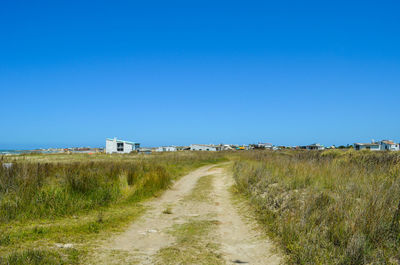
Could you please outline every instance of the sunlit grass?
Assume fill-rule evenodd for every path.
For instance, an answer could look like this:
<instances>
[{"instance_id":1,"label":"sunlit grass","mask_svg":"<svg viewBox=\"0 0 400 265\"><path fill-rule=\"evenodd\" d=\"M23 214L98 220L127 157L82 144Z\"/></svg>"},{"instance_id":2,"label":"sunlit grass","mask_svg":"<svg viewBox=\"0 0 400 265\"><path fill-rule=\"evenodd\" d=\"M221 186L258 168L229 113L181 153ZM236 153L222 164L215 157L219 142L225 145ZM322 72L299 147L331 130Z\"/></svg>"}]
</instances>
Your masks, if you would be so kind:
<instances>
[{"instance_id":1,"label":"sunlit grass","mask_svg":"<svg viewBox=\"0 0 400 265\"><path fill-rule=\"evenodd\" d=\"M308 152L288 151L284 152L254 152L242 153L237 157L233 168L237 189L247 194L257 210L259 219L270 235L276 239L289 256L289 264L389 264L399 260L400 229L399 225L400 177L400 153L346 152L340 151Z\"/></svg>"},{"instance_id":2,"label":"sunlit grass","mask_svg":"<svg viewBox=\"0 0 400 265\"><path fill-rule=\"evenodd\" d=\"M106 237L109 233L119 231L140 215L144 210L138 203L159 193L170 186L174 180L200 166L225 160L222 154L184 152L173 154L159 154L146 156L132 155L111 156L102 154L92 156L86 155L42 155L3 157L0 162L13 162L11 170L0 166L0 255L2 264L52 264L72 264L84 258L85 254L99 238ZM55 243L70 243L74 245L73 250L57 249Z\"/></svg>"},{"instance_id":3,"label":"sunlit grass","mask_svg":"<svg viewBox=\"0 0 400 265\"><path fill-rule=\"evenodd\" d=\"M195 186L190 193L185 198L186 200L190 200L200 202L208 202L212 199L210 196L213 190L213 184L214 176L212 175L207 175L200 178L199 178Z\"/></svg>"},{"instance_id":4,"label":"sunlit grass","mask_svg":"<svg viewBox=\"0 0 400 265\"><path fill-rule=\"evenodd\" d=\"M155 264L164 265L171 264L169 265L182 264L205 264L203 265L213 264L217 265L225 263L219 251L219 246L211 241L209 237L216 227L218 222L211 220L191 220L183 224L176 225L171 229L170 233L176 237L176 243L171 246L163 248L157 253Z\"/></svg>"}]
</instances>

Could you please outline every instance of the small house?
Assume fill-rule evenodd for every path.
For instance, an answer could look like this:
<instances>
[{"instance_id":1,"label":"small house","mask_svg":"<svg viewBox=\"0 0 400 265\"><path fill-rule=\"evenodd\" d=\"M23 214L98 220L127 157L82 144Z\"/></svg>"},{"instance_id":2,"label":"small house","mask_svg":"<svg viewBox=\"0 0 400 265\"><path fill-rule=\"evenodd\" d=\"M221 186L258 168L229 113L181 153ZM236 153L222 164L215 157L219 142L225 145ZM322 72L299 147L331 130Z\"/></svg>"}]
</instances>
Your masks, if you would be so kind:
<instances>
[{"instance_id":1,"label":"small house","mask_svg":"<svg viewBox=\"0 0 400 265\"><path fill-rule=\"evenodd\" d=\"M380 144L378 143L374 143L375 142L371 143L355 143L354 145L354 149L357 150L365 150L378 151L382 150L380 148Z\"/></svg>"},{"instance_id":2,"label":"small house","mask_svg":"<svg viewBox=\"0 0 400 265\"><path fill-rule=\"evenodd\" d=\"M107 138L106 141L106 152L107 154L118 153L122 154L126 153L130 153L130 152L139 150L141 144L129 141L119 140L116 138L111 139Z\"/></svg>"},{"instance_id":3,"label":"small house","mask_svg":"<svg viewBox=\"0 0 400 265\"><path fill-rule=\"evenodd\" d=\"M162 147L158 147L154 150L157 152L173 152L177 151L177 147L173 146L160 146Z\"/></svg>"},{"instance_id":4,"label":"small house","mask_svg":"<svg viewBox=\"0 0 400 265\"><path fill-rule=\"evenodd\" d=\"M270 143L259 143L257 144L258 148L265 149L272 149L273 147L274 146Z\"/></svg>"},{"instance_id":5,"label":"small house","mask_svg":"<svg viewBox=\"0 0 400 265\"><path fill-rule=\"evenodd\" d=\"M152 149L150 148L139 148L138 151L140 154L151 154L152 153Z\"/></svg>"},{"instance_id":6,"label":"small house","mask_svg":"<svg viewBox=\"0 0 400 265\"><path fill-rule=\"evenodd\" d=\"M193 151L220 151L220 147L219 146L211 145L194 144L193 144L191 145L190 146L190 150Z\"/></svg>"},{"instance_id":7,"label":"small house","mask_svg":"<svg viewBox=\"0 0 400 265\"><path fill-rule=\"evenodd\" d=\"M230 151L235 149L231 146L233 145L226 144L222 144L221 146L221 150L224 151Z\"/></svg>"},{"instance_id":8,"label":"small house","mask_svg":"<svg viewBox=\"0 0 400 265\"><path fill-rule=\"evenodd\" d=\"M354 145L354 149L357 150L363 150L382 151L399 151L400 149L399 144L391 140L382 140L378 142L373 141L370 143L355 143Z\"/></svg>"},{"instance_id":9,"label":"small house","mask_svg":"<svg viewBox=\"0 0 400 265\"><path fill-rule=\"evenodd\" d=\"M379 142L380 146L381 151L382 150L393 151L398 151L400 150L399 145L398 143L394 143L394 141L390 140L383 140Z\"/></svg>"},{"instance_id":10,"label":"small house","mask_svg":"<svg viewBox=\"0 0 400 265\"><path fill-rule=\"evenodd\" d=\"M314 144L307 145L305 146L301 146L300 149L311 150L324 150L325 148L324 146L318 143L314 143Z\"/></svg>"}]
</instances>

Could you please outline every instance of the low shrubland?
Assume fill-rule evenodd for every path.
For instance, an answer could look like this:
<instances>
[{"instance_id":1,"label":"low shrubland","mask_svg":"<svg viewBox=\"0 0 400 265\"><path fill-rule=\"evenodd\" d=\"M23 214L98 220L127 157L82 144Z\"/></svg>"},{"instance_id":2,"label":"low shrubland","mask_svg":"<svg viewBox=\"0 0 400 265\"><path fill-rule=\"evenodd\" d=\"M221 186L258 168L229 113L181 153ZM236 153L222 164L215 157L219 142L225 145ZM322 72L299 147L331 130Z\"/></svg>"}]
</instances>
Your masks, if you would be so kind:
<instances>
[{"instance_id":1,"label":"low shrubland","mask_svg":"<svg viewBox=\"0 0 400 265\"><path fill-rule=\"evenodd\" d=\"M268 234L278 241L286 253L289 264L399 264L400 256L400 153L394 152L318 151L283 151L279 152L265 151L245 152L236 157L233 169L237 189L247 195L254 206L259 220L264 226Z\"/></svg>"}]
</instances>

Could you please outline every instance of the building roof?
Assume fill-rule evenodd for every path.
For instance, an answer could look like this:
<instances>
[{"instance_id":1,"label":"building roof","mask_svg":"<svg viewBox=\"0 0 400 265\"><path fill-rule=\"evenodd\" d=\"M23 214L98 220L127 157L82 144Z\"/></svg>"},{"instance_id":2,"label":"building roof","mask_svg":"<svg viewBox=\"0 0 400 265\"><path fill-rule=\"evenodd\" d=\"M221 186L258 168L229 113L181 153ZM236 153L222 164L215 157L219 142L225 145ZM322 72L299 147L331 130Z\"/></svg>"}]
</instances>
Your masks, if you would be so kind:
<instances>
[{"instance_id":1,"label":"building roof","mask_svg":"<svg viewBox=\"0 0 400 265\"><path fill-rule=\"evenodd\" d=\"M392 145L393 144L397 144L395 143L391 140L382 140L381 142L383 143Z\"/></svg>"},{"instance_id":2,"label":"building roof","mask_svg":"<svg viewBox=\"0 0 400 265\"><path fill-rule=\"evenodd\" d=\"M379 143L356 143L353 145L366 146L379 146Z\"/></svg>"},{"instance_id":3,"label":"building roof","mask_svg":"<svg viewBox=\"0 0 400 265\"><path fill-rule=\"evenodd\" d=\"M200 144L191 144L191 146L198 146L211 147L215 148L219 146L212 145Z\"/></svg>"}]
</instances>

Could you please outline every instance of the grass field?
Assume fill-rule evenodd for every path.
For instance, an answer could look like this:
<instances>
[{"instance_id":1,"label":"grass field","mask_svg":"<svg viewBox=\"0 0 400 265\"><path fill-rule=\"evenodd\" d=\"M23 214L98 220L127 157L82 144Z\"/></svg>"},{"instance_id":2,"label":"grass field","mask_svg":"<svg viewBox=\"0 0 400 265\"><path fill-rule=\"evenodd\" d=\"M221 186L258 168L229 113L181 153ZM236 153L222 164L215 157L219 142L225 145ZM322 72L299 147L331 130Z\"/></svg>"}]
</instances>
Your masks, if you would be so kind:
<instances>
[{"instance_id":1,"label":"grass field","mask_svg":"<svg viewBox=\"0 0 400 265\"><path fill-rule=\"evenodd\" d=\"M288 264L399 264L400 258L399 246L400 236L400 154L383 152L327 151L285 151L279 152L256 151L243 153L236 157L233 168L237 189L248 197L257 213L259 220L264 226L268 234L278 242L286 253Z\"/></svg>"},{"instance_id":2,"label":"grass field","mask_svg":"<svg viewBox=\"0 0 400 265\"><path fill-rule=\"evenodd\" d=\"M119 231L140 215L144 211L139 202L158 194L169 186L173 180L199 166L224 160L223 154L200 152L181 152L176 153L145 155L107 155L103 154L87 155L71 155L65 154L8 156L0 158L0 164L7 162L14 163L10 169L0 166L0 264L77 264L98 238L106 237L109 232ZM72 244L74 247L63 247L63 244Z\"/></svg>"},{"instance_id":3,"label":"grass field","mask_svg":"<svg viewBox=\"0 0 400 265\"><path fill-rule=\"evenodd\" d=\"M333 150L325 151L251 151L225 153L215 152L183 152L147 155L107 155L103 154L87 155L25 155L1 157L0 163L13 162L11 169L0 166L0 264L84 264L86 254L101 240L115 232L122 231L146 210L139 202L158 195L179 177L200 166L230 159L234 161L232 168L236 184L236 189L247 197L260 223L267 233L285 251L287 264L400 264L399 246L400 240L400 154L395 152L362 152ZM176 228L173 232L180 243L159 253L160 261L172 264L183 257L176 256L174 247L186 249L185 257L191 257L190 252L199 250L189 242L203 238L214 224L190 222ZM201 178L188 198L197 201L207 201L206 191L214 177L210 175ZM181 235L180 230L193 237L189 239ZM174 212L166 207L165 214ZM220 257L210 255L209 260Z\"/></svg>"}]
</instances>

